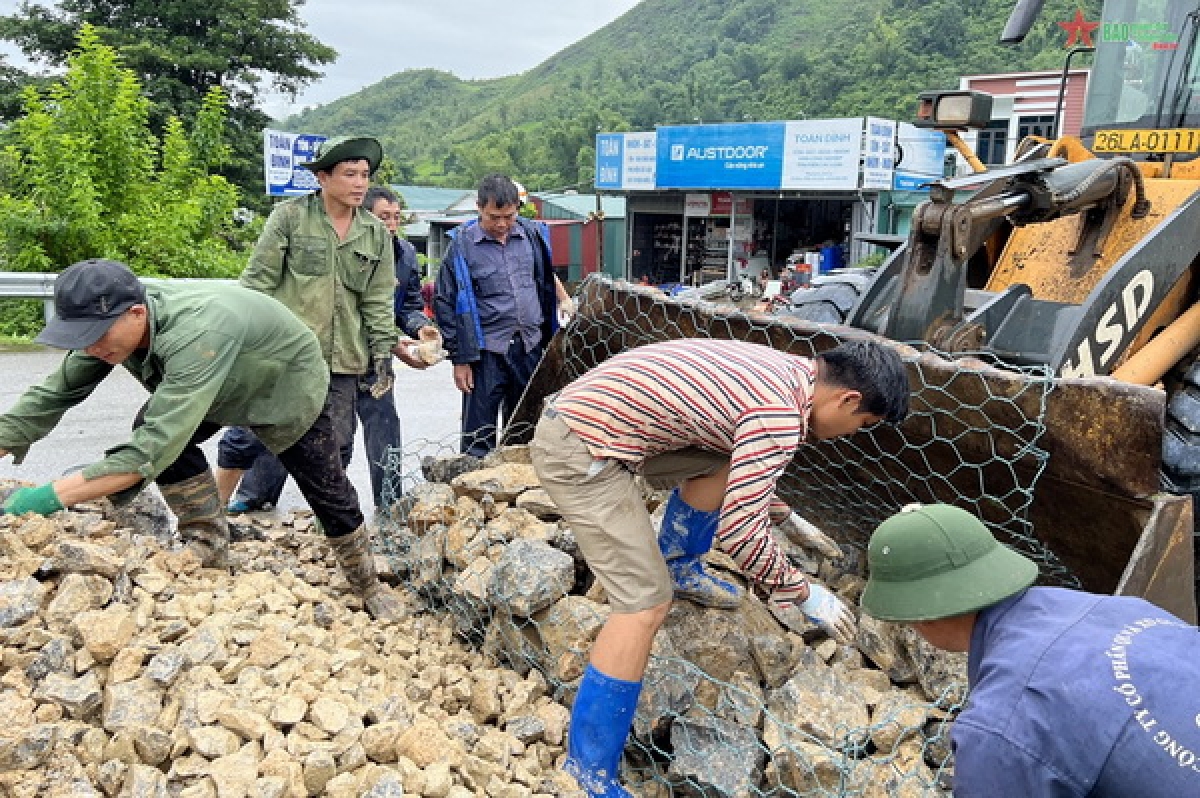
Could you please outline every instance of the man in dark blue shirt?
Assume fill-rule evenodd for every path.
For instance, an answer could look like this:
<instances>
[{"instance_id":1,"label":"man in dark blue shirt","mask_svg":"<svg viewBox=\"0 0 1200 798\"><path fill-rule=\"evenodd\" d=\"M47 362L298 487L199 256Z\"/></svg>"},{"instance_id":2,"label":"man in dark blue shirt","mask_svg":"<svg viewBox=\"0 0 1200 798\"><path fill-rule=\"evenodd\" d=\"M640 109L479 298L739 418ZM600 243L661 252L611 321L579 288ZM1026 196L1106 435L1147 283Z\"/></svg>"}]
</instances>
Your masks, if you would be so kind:
<instances>
[{"instance_id":1,"label":"man in dark blue shirt","mask_svg":"<svg viewBox=\"0 0 1200 798\"><path fill-rule=\"evenodd\" d=\"M868 545L869 579L861 600L863 611L882 620L907 623L937 649L968 652L969 699L953 725L954 795L958 798L1019 798L1049 796L1101 798L1200 795L1200 645L1198 628L1139 598L1100 595L1058 588L1030 587L1038 575L1037 564L997 542L982 522L963 510L946 505L910 505L878 526Z\"/></svg>"},{"instance_id":2,"label":"man in dark blue shirt","mask_svg":"<svg viewBox=\"0 0 1200 798\"><path fill-rule=\"evenodd\" d=\"M527 221L519 216L520 202L518 186L505 175L490 175L480 183L477 193L478 219L459 228L447 250L437 280L434 304L437 321L454 367L455 385L463 393L462 452L483 457L496 446L498 425L507 420L528 383L555 329L573 310L572 301L554 272L546 225Z\"/></svg>"}]
</instances>

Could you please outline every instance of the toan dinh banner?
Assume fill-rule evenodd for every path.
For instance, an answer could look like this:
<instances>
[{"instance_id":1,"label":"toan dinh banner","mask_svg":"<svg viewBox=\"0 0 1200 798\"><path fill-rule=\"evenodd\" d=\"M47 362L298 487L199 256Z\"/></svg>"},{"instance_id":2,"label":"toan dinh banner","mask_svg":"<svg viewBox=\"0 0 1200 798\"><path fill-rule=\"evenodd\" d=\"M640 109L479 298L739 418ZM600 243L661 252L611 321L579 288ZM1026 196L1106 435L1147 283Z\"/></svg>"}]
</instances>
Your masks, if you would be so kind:
<instances>
[{"instance_id":1,"label":"toan dinh banner","mask_svg":"<svg viewBox=\"0 0 1200 798\"><path fill-rule=\"evenodd\" d=\"M655 133L610 133L597 135L596 189L625 190L684 189L779 190L891 190L897 171L897 123L892 120L868 117L836 119L660 127ZM928 141L928 146L941 148L937 153L921 153L925 160L941 162L945 139ZM649 169L649 147L653 147L653 170Z\"/></svg>"},{"instance_id":2,"label":"toan dinh banner","mask_svg":"<svg viewBox=\"0 0 1200 798\"><path fill-rule=\"evenodd\" d=\"M320 188L314 175L301 165L313 160L317 147L327 137L310 134L297 134L266 129L263 133L264 147L264 170L267 196L285 196L309 193Z\"/></svg>"}]
</instances>

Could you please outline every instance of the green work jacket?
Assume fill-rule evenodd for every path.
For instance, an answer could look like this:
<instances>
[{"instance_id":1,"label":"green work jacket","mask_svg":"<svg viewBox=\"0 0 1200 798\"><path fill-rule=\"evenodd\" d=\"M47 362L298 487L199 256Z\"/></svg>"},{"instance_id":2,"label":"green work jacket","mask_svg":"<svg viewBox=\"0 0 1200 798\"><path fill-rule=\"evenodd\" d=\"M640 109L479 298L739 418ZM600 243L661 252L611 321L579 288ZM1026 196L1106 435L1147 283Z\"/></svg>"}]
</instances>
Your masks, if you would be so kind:
<instances>
[{"instance_id":1,"label":"green work jacket","mask_svg":"<svg viewBox=\"0 0 1200 798\"><path fill-rule=\"evenodd\" d=\"M316 335L331 373L361 375L369 370L375 357L388 356L398 339L392 308L395 283L394 257L390 234L381 222L362 208L357 209L344 242L340 241L326 212L320 191L282 202L271 212L240 281L244 286L276 297L302 319Z\"/></svg>"},{"instance_id":2,"label":"green work jacket","mask_svg":"<svg viewBox=\"0 0 1200 798\"><path fill-rule=\"evenodd\" d=\"M107 451L105 459L83 469L87 479L114 474L138 473L145 479L122 495L137 491L176 461L201 423L250 426L266 446L277 453L299 440L318 418L326 398L329 374L314 335L281 302L238 286L170 283L146 287L150 337L148 349L138 350L121 364L152 394L144 409L144 423L133 431L131 440ZM54 373L28 390L0 420L0 448L9 450L20 463L32 444L51 432L66 411L86 399L115 366L80 351L70 351Z\"/></svg>"}]
</instances>

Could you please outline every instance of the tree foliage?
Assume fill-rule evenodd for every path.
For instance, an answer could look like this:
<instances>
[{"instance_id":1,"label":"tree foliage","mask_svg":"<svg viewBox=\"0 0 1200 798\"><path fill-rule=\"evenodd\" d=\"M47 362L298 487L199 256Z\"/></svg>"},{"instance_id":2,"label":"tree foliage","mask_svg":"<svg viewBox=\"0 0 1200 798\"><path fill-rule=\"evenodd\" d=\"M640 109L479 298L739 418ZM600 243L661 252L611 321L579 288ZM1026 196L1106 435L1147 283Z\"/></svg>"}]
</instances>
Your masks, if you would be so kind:
<instances>
[{"instance_id":1,"label":"tree foliage","mask_svg":"<svg viewBox=\"0 0 1200 798\"><path fill-rule=\"evenodd\" d=\"M226 98L221 87L210 88L189 127L172 116L160 138L149 129L149 104L133 71L123 68L115 50L100 43L97 31L85 24L79 34L77 51L69 58L65 78L43 94L32 88L25 89L22 115L4 132L0 154L0 258L5 269L19 271L57 271L78 260L99 256L124 261L138 274L188 277L237 275L244 259L229 245L237 190L222 177L209 174L228 161L229 148L224 138Z\"/></svg>"},{"instance_id":2,"label":"tree foliage","mask_svg":"<svg viewBox=\"0 0 1200 798\"><path fill-rule=\"evenodd\" d=\"M0 17L0 38L14 43L28 56L54 67L66 65L82 25L91 25L98 40L118 50L125 66L138 77L151 104L147 112L154 130L162 134L171 115L191 122L202 112L212 89L220 89L227 102L231 158L223 164L224 173L251 195L261 194L261 130L270 121L260 108L265 90L271 89L295 96L299 90L321 76L318 68L335 60L336 52L305 31L298 12L304 0L59 0L52 7L24 0L16 13Z\"/></svg>"},{"instance_id":3,"label":"tree foliage","mask_svg":"<svg viewBox=\"0 0 1200 798\"><path fill-rule=\"evenodd\" d=\"M1071 18L1080 6L1090 20L1099 17L1100 0L1048 0L1036 28L1021 46L1001 45L998 40L1012 0L841 0L644 0L629 13L524 74L486 81L463 81L445 73L426 70L402 72L356 94L286 120L287 129L331 135L353 131L378 136L393 159L411 161L422 184L471 186L481 174L498 170L514 174L532 190L576 186L589 187L593 165L584 159L597 131L651 130L660 125L872 115L910 119L919 91L957 87L960 75L1062 68L1064 34L1055 22Z\"/></svg>"}]
</instances>

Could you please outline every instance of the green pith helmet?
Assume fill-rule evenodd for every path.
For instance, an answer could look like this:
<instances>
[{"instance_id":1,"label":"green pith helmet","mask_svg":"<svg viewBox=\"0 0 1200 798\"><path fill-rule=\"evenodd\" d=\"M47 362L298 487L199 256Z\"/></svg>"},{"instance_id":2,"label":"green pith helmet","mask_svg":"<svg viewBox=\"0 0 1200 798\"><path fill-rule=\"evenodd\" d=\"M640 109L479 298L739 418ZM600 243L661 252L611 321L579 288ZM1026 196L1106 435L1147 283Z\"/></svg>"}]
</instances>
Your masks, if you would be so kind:
<instances>
[{"instance_id":1,"label":"green pith helmet","mask_svg":"<svg viewBox=\"0 0 1200 798\"><path fill-rule=\"evenodd\" d=\"M342 136L324 140L318 145L315 160L300 165L315 173L319 171L331 171L336 164L348 160L367 160L371 175L375 172L382 159L382 147L376 139L368 137L352 137Z\"/></svg>"},{"instance_id":2,"label":"green pith helmet","mask_svg":"<svg viewBox=\"0 0 1200 798\"><path fill-rule=\"evenodd\" d=\"M976 611L1008 598L1030 586L1038 575L1037 564L996 541L990 531L973 515L959 508L944 504L926 505L913 504L906 507L880 524L870 539L867 552L869 579L861 599L862 610L871 616L886 621L913 621L936 620Z\"/></svg>"}]
</instances>

